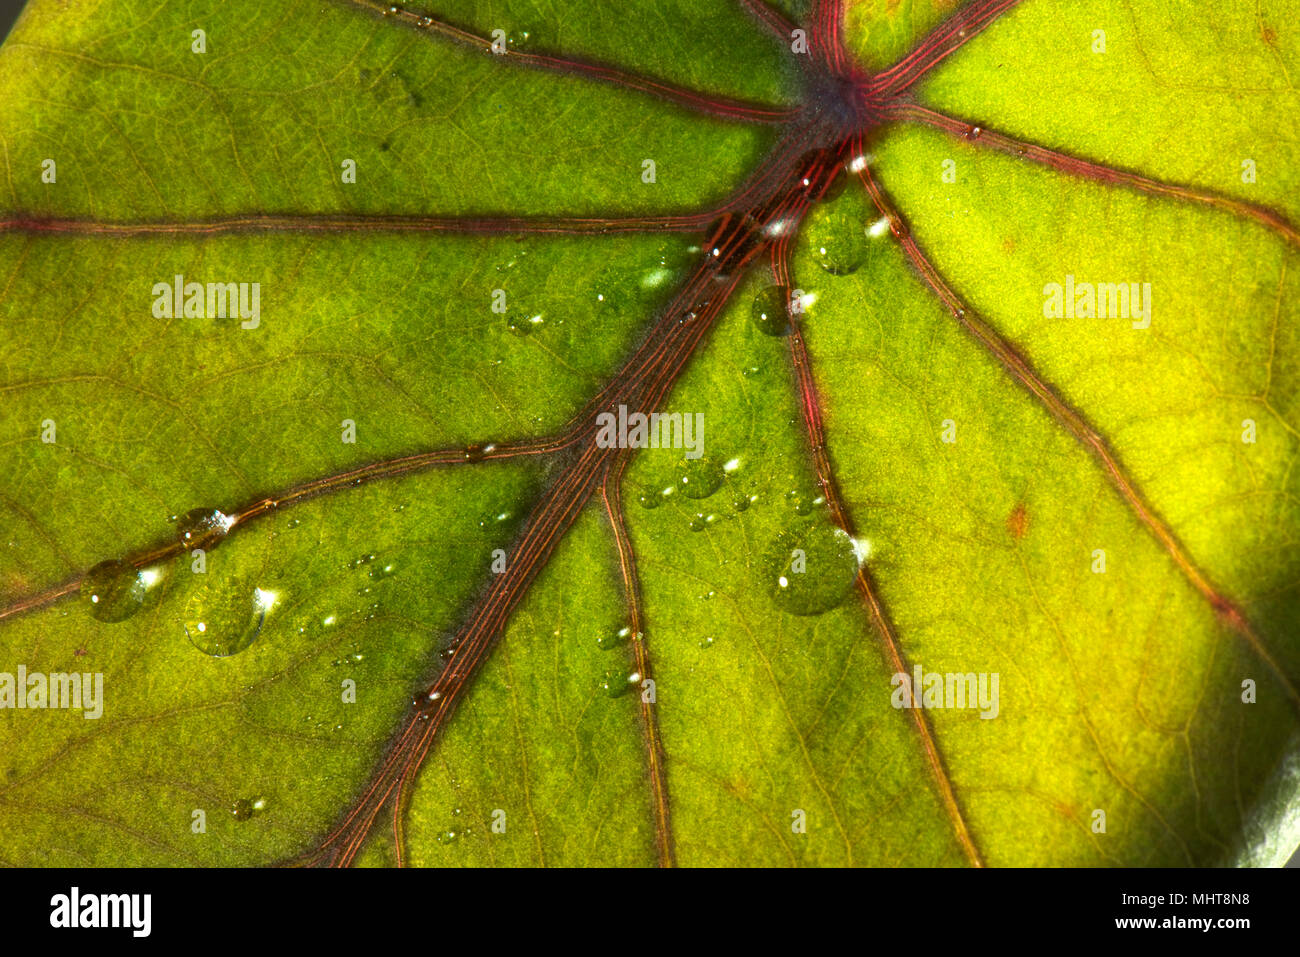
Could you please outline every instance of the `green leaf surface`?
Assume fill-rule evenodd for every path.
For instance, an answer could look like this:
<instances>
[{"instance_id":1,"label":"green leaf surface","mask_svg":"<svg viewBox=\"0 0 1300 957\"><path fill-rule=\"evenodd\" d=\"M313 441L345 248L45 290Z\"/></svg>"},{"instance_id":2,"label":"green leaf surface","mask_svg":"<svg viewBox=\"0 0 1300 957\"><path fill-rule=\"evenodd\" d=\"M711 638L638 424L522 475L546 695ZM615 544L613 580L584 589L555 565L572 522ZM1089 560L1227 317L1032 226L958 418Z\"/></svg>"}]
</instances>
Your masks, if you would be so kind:
<instances>
[{"instance_id":1,"label":"green leaf surface","mask_svg":"<svg viewBox=\"0 0 1300 957\"><path fill-rule=\"evenodd\" d=\"M561 527L477 660L474 625L582 459L553 441L625 384L638 347L665 337L709 255L705 224L784 142L815 148L811 116L838 117L828 73L735 0L435 0L395 15L364 2L33 0L0 50L0 832L0 863L11 865L252 865L311 861L379 782L394 789L344 861L370 865L1190 865L1282 863L1300 840L1298 797L1300 343L1296 340L1300 191L1295 3L1014 3L904 91L859 115L846 190L809 208L784 257L804 308L793 335L773 335L768 249L679 320L711 324L657 409L703 417L703 458L655 448L626 453ZM834 12L849 73L865 82L985 3L863 1ZM1150 283L1151 319L1045 316L1046 286L1077 283ZM154 285L196 281L260 284L258 320L158 314ZM572 57L721 101L789 111L778 123L729 119L525 57ZM3 675L102 674L102 710L5 707ZM998 698L982 707L900 708L895 674L996 675ZM411 699L454 678L426 753L402 750L421 726ZM514 57L455 42L419 18L489 36L499 28ZM533 224L584 217L607 225L584 232L482 226L501 216ZM819 40L822 3L773 5ZM179 518L199 510L239 518L225 536ZM688 227L617 227L633 217L682 217ZM917 120L922 108L954 117L954 134ZM769 185L746 195L751 211L782 192Z\"/></svg>"}]
</instances>

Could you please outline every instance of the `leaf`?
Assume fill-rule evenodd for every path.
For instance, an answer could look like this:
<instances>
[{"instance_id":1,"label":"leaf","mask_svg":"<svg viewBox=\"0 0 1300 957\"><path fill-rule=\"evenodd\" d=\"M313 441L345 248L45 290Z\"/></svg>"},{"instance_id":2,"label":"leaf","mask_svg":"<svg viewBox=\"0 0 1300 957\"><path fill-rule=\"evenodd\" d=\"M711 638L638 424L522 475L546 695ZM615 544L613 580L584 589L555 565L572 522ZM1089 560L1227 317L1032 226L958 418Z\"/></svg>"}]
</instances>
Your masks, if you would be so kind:
<instances>
[{"instance_id":1,"label":"leaf","mask_svg":"<svg viewBox=\"0 0 1300 957\"><path fill-rule=\"evenodd\" d=\"M102 707L6 709L0 719L0 860L12 865L422 864L1185 865L1280 862L1297 845L1296 356L1297 142L1275 118L1296 112L1291 5L1009 2L761 6L754 2L503 0L390 11L368 2L179 5L33 0L0 52L0 317L0 705L19 673L103 675ZM621 405L702 420L703 457L680 448L608 449L597 416ZM1052 286L1150 283L1150 318L1049 317ZM259 285L258 315L186 316L167 291L174 280ZM899 707L914 672L972 677L973 707Z\"/></svg>"}]
</instances>

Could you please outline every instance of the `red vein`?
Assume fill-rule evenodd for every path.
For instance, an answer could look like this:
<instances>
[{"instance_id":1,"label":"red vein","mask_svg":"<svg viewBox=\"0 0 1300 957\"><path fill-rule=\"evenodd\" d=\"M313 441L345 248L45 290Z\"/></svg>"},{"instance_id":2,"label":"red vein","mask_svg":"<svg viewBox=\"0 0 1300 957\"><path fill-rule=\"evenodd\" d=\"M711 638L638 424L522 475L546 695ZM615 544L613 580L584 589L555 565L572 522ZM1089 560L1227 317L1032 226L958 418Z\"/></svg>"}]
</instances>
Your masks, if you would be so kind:
<instances>
[{"instance_id":1,"label":"red vein","mask_svg":"<svg viewBox=\"0 0 1300 957\"><path fill-rule=\"evenodd\" d=\"M918 81L946 58L954 53L1005 13L1018 4L1021 0L974 0L944 21L926 37L902 60L873 77L868 88L875 94L886 97L896 96Z\"/></svg>"},{"instance_id":2,"label":"red vein","mask_svg":"<svg viewBox=\"0 0 1300 957\"><path fill-rule=\"evenodd\" d=\"M161 235L215 235L231 233L270 232L446 233L485 235L550 234L604 234L653 231L696 232L706 226L716 211L693 214L664 216L596 217L388 216L382 215L244 215L212 220L182 221L108 222L11 214L0 222L0 232L69 234L121 238Z\"/></svg>"},{"instance_id":3,"label":"red vein","mask_svg":"<svg viewBox=\"0 0 1300 957\"><path fill-rule=\"evenodd\" d=\"M230 533L258 518L317 497L372 481L392 478L436 467L547 454L558 451L576 440L576 435L564 434L554 438L471 446L464 448L435 450L373 463L295 486L273 496L262 496L227 514L231 520ZM0 608L0 621L49 605L77 591L84 576L80 575L73 579L12 601ZM179 541L174 541L125 556L121 560L141 569L175 557L185 551L187 546Z\"/></svg>"},{"instance_id":4,"label":"red vein","mask_svg":"<svg viewBox=\"0 0 1300 957\"><path fill-rule=\"evenodd\" d=\"M836 482L828 451L823 418L810 357L796 317L790 315L790 353L798 391L798 400L817 478L831 513L832 522L856 540L856 532ZM920 739L925 757L936 783L940 798L962 850L973 866L982 867L983 862L964 818L932 728L923 709L911 708L909 712ZM864 562L859 561L856 587L883 642L891 666L896 674L912 674L912 669L903 652L896 631ZM781 246L773 251L772 272L777 285L788 289L792 282L785 247Z\"/></svg>"},{"instance_id":5,"label":"red vein","mask_svg":"<svg viewBox=\"0 0 1300 957\"><path fill-rule=\"evenodd\" d=\"M880 213L887 218L906 255L924 282L975 340L999 361L1009 374L1035 397L1062 427L1069 431L1100 464L1121 498L1166 551L1186 578L1212 606L1223 621L1239 634L1273 673L1296 708L1300 711L1300 694L1238 607L1216 588L1188 555L1179 540L1145 500L1101 435L1076 411L1058 395L1023 356L964 304L915 241L906 223L893 209L892 204L867 170L862 170L860 178Z\"/></svg>"},{"instance_id":6,"label":"red vein","mask_svg":"<svg viewBox=\"0 0 1300 957\"><path fill-rule=\"evenodd\" d=\"M819 51L823 60L834 73L844 73L846 60L843 44L840 36L844 15L844 0L814 0L810 18L813 26L814 49Z\"/></svg>"},{"instance_id":7,"label":"red vein","mask_svg":"<svg viewBox=\"0 0 1300 957\"><path fill-rule=\"evenodd\" d=\"M792 40L792 34L796 28L794 23L789 20L779 11L763 0L740 0L741 5L745 8L747 12L769 30L775 37L788 43Z\"/></svg>"},{"instance_id":8,"label":"red vein","mask_svg":"<svg viewBox=\"0 0 1300 957\"><path fill-rule=\"evenodd\" d=\"M494 52L492 40L453 23L371 0L347 0L353 5L365 8L415 28L429 32L521 65L563 75L569 75L647 94L702 114L730 120L764 123L780 123L790 118L792 111L724 97L703 94L597 62L519 51L508 46L500 53Z\"/></svg>"},{"instance_id":9,"label":"red vein","mask_svg":"<svg viewBox=\"0 0 1300 957\"><path fill-rule=\"evenodd\" d=\"M406 715L397 737L364 791L335 828L303 862L350 866L380 812L391 800L395 838L401 835L400 817L406 788L420 768L431 745L506 628L506 624L606 474L628 450L597 446L593 419L576 457L543 495L509 554L504 572L495 576L454 639L455 655ZM718 283L717 264L704 261L647 336L654 348L639 350L615 379L621 385L610 402L640 408L657 408L737 286L739 275ZM701 287L716 287L707 302L697 308Z\"/></svg>"},{"instance_id":10,"label":"red vein","mask_svg":"<svg viewBox=\"0 0 1300 957\"><path fill-rule=\"evenodd\" d=\"M626 456L610 468L602 484L601 492L604 509L612 530L618 553L626 603L630 611L630 625L637 672L643 678L651 678L650 666L640 582L633 548L624 513L621 485L622 475L630 458ZM656 846L660 867L673 867L675 860L665 768L666 756L659 732L654 706L639 695L640 714L656 824Z\"/></svg>"},{"instance_id":11,"label":"red vein","mask_svg":"<svg viewBox=\"0 0 1300 957\"><path fill-rule=\"evenodd\" d=\"M898 103L885 107L886 115L922 123L980 145L992 147L1005 153L1033 161L1070 175L1099 182L1118 185L1169 198L1204 205L1255 221L1276 232L1293 245L1300 245L1300 231L1281 214L1271 209L1204 190L1160 181L1119 168L1081 158L1010 137L916 104Z\"/></svg>"}]
</instances>

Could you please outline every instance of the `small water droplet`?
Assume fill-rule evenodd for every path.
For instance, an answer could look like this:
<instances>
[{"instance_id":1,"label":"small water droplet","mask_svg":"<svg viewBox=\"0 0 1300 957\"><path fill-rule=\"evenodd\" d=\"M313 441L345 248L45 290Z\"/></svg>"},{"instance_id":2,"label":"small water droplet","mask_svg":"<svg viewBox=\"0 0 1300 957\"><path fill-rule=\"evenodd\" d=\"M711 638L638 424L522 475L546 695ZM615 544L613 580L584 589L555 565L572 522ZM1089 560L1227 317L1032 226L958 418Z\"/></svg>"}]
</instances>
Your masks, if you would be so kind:
<instances>
[{"instance_id":1,"label":"small water droplet","mask_svg":"<svg viewBox=\"0 0 1300 957\"><path fill-rule=\"evenodd\" d=\"M618 697L628 692L639 682L640 678L638 674L616 669L611 669L606 671L598 686L608 697Z\"/></svg>"},{"instance_id":2,"label":"small water droplet","mask_svg":"<svg viewBox=\"0 0 1300 957\"><path fill-rule=\"evenodd\" d=\"M847 185L847 170L844 163L837 161L834 149L819 149L806 152L799 162L799 167L803 173L800 183L805 193L815 201L827 202L835 199L844 192Z\"/></svg>"},{"instance_id":3,"label":"small water droplet","mask_svg":"<svg viewBox=\"0 0 1300 957\"><path fill-rule=\"evenodd\" d=\"M736 268L746 262L760 238L758 226L748 214L737 214L727 213L712 222L706 232L703 250L706 261L714 266L714 280L725 281L735 272Z\"/></svg>"},{"instance_id":4,"label":"small water droplet","mask_svg":"<svg viewBox=\"0 0 1300 957\"><path fill-rule=\"evenodd\" d=\"M797 488L786 492L785 499L797 515L805 516L811 514L817 497L803 489Z\"/></svg>"},{"instance_id":5,"label":"small water droplet","mask_svg":"<svg viewBox=\"0 0 1300 957\"><path fill-rule=\"evenodd\" d=\"M238 821L246 821L252 818L256 812L253 801L248 799L238 799L232 803L231 808L232 816Z\"/></svg>"},{"instance_id":6,"label":"small water droplet","mask_svg":"<svg viewBox=\"0 0 1300 957\"><path fill-rule=\"evenodd\" d=\"M787 287L779 285L769 285L759 291L754 298L751 308L751 318L756 327L767 336L786 336L790 331L789 318L789 291Z\"/></svg>"},{"instance_id":7,"label":"small water droplet","mask_svg":"<svg viewBox=\"0 0 1300 957\"><path fill-rule=\"evenodd\" d=\"M99 621L110 623L120 622L132 616L142 607L147 588L144 576L133 565L119 560L107 560L96 565L87 572L80 585L80 599L87 604L92 617Z\"/></svg>"},{"instance_id":8,"label":"small water droplet","mask_svg":"<svg viewBox=\"0 0 1300 957\"><path fill-rule=\"evenodd\" d=\"M369 572L369 578L373 580L381 580L395 575L397 571L397 566L395 562L388 562L381 564L376 564Z\"/></svg>"},{"instance_id":9,"label":"small water droplet","mask_svg":"<svg viewBox=\"0 0 1300 957\"><path fill-rule=\"evenodd\" d=\"M715 642L715 637L709 636L699 640L699 647L702 649L707 649L712 647Z\"/></svg>"},{"instance_id":10,"label":"small water droplet","mask_svg":"<svg viewBox=\"0 0 1300 957\"><path fill-rule=\"evenodd\" d=\"M180 518L177 525L177 536L181 544L188 549L200 548L208 549L223 541L233 524L233 519L216 509L206 508L198 508L190 511Z\"/></svg>"},{"instance_id":11,"label":"small water droplet","mask_svg":"<svg viewBox=\"0 0 1300 957\"><path fill-rule=\"evenodd\" d=\"M631 630L626 626L619 629L601 632L596 638L596 645L602 650L609 650L626 644L631 636Z\"/></svg>"},{"instance_id":12,"label":"small water droplet","mask_svg":"<svg viewBox=\"0 0 1300 957\"><path fill-rule=\"evenodd\" d=\"M753 494L739 494L733 499L732 504L733 509L737 512L745 512L753 503L757 501L758 496Z\"/></svg>"}]
</instances>

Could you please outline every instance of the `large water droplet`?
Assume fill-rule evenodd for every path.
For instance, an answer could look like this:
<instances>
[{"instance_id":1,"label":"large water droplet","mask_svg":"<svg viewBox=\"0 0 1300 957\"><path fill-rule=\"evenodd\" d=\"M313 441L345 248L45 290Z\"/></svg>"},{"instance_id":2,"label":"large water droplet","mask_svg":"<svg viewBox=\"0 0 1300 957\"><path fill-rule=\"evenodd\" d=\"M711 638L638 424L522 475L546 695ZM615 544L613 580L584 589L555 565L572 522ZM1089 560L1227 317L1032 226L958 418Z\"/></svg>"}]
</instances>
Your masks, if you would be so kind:
<instances>
[{"instance_id":1,"label":"large water droplet","mask_svg":"<svg viewBox=\"0 0 1300 957\"><path fill-rule=\"evenodd\" d=\"M87 572L80 585L80 599L88 605L91 616L100 621L110 623L120 622L136 613L143 604L147 588L144 577L138 569L128 563L118 560L107 560L96 565Z\"/></svg>"},{"instance_id":2,"label":"large water droplet","mask_svg":"<svg viewBox=\"0 0 1300 957\"><path fill-rule=\"evenodd\" d=\"M788 312L789 291L786 287L778 285L769 285L757 293L751 307L751 319L760 331L769 336L784 336L790 332Z\"/></svg>"},{"instance_id":3,"label":"large water droplet","mask_svg":"<svg viewBox=\"0 0 1300 957\"><path fill-rule=\"evenodd\" d=\"M177 525L177 536L182 545L187 549L209 549L224 539L233 525L233 519L216 509L206 508L199 508L190 511L180 518Z\"/></svg>"},{"instance_id":4,"label":"large water droplet","mask_svg":"<svg viewBox=\"0 0 1300 957\"><path fill-rule=\"evenodd\" d=\"M184 621L185 632L192 644L201 651L214 657L229 657L246 649L255 641L262 629L266 615L274 603L274 596L269 592L238 582L225 583L213 582L200 585L187 602Z\"/></svg>"},{"instance_id":5,"label":"large water droplet","mask_svg":"<svg viewBox=\"0 0 1300 957\"><path fill-rule=\"evenodd\" d=\"M863 224L856 214L856 209L837 203L817 207L808 215L805 233L814 259L826 271L837 276L849 275L858 270L866 260L869 249Z\"/></svg>"},{"instance_id":6,"label":"large water droplet","mask_svg":"<svg viewBox=\"0 0 1300 957\"><path fill-rule=\"evenodd\" d=\"M767 580L765 584L776 605L784 611L797 615L819 615L840 605L852 590L859 566L858 557L851 538L842 530L826 524L815 524L803 529L780 533L769 548L766 565Z\"/></svg>"}]
</instances>

